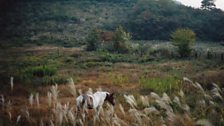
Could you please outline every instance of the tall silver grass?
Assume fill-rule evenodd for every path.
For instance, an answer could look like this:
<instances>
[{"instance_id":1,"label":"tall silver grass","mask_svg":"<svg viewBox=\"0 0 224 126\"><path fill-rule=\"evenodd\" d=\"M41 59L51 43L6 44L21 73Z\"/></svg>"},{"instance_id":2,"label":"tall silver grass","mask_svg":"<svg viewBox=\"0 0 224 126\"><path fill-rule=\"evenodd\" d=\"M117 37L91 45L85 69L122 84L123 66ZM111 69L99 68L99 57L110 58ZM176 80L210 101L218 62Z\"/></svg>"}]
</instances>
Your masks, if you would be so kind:
<instances>
[{"instance_id":1,"label":"tall silver grass","mask_svg":"<svg viewBox=\"0 0 224 126\"><path fill-rule=\"evenodd\" d=\"M72 78L68 79L68 90L75 98L77 96L76 89L74 82Z\"/></svg>"},{"instance_id":2,"label":"tall silver grass","mask_svg":"<svg viewBox=\"0 0 224 126\"><path fill-rule=\"evenodd\" d=\"M31 93L29 97L29 103L32 108L33 106L33 100L34 102L33 97L35 96Z\"/></svg>"},{"instance_id":3,"label":"tall silver grass","mask_svg":"<svg viewBox=\"0 0 224 126\"><path fill-rule=\"evenodd\" d=\"M10 83L11 91L13 91L14 85L14 77L10 77Z\"/></svg>"},{"instance_id":4,"label":"tall silver grass","mask_svg":"<svg viewBox=\"0 0 224 126\"><path fill-rule=\"evenodd\" d=\"M39 109L40 105L39 98L39 93L36 93L35 97L37 106Z\"/></svg>"}]
</instances>

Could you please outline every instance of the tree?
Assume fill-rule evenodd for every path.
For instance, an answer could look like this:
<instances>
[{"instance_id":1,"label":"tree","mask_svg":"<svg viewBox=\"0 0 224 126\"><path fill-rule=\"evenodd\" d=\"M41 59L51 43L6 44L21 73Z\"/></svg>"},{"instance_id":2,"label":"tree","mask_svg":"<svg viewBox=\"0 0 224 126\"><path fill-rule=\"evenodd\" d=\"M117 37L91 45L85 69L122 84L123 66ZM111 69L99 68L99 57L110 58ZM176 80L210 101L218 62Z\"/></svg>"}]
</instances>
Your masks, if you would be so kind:
<instances>
[{"instance_id":1,"label":"tree","mask_svg":"<svg viewBox=\"0 0 224 126\"><path fill-rule=\"evenodd\" d=\"M215 2L214 0L202 0L201 4L201 8L207 10L211 10L215 8L216 7Z\"/></svg>"},{"instance_id":2,"label":"tree","mask_svg":"<svg viewBox=\"0 0 224 126\"><path fill-rule=\"evenodd\" d=\"M97 29L95 29L91 31L87 38L87 49L86 47L87 51L92 51L97 50L97 49L99 45L100 39L100 31Z\"/></svg>"},{"instance_id":3,"label":"tree","mask_svg":"<svg viewBox=\"0 0 224 126\"><path fill-rule=\"evenodd\" d=\"M189 57L191 53L193 44L195 42L196 38L196 34L191 29L187 28L182 28L178 29L171 34L171 38L172 44L178 48L178 52L181 58Z\"/></svg>"},{"instance_id":4,"label":"tree","mask_svg":"<svg viewBox=\"0 0 224 126\"><path fill-rule=\"evenodd\" d=\"M130 49L130 45L131 47L130 42L131 37L130 33L125 32L123 28L124 27L119 26L118 29L117 27L113 37L113 50L118 52L121 53L128 52Z\"/></svg>"}]
</instances>

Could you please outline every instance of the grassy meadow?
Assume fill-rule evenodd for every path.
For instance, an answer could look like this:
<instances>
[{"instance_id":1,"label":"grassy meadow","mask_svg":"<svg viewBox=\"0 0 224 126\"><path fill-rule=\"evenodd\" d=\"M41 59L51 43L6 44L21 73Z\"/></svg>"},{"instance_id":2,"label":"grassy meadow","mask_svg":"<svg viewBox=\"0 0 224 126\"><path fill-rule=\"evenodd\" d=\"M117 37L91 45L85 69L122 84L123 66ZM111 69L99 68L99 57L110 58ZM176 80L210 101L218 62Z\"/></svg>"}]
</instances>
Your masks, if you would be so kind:
<instances>
[{"instance_id":1,"label":"grassy meadow","mask_svg":"<svg viewBox=\"0 0 224 126\"><path fill-rule=\"evenodd\" d=\"M1 75L2 79L1 96L1 116L0 125L49 125L54 126L60 125L64 126L77 125L158 125L183 126L206 125L223 125L223 74L223 61L218 58L209 59L205 56L200 58L181 59L168 57L166 53L161 53L161 50L172 50L172 44L161 42L154 42L154 44L144 45L150 47L148 51L143 56L135 51L127 54L120 54L103 51L102 50L91 52L85 51L83 47L73 47L67 48L59 46L49 45L35 46L37 45L29 45L21 47L13 47L1 50ZM80 93L102 90L116 93L116 103L115 107L105 103L99 117L94 117L94 110L90 110L88 115L85 119L81 116L76 116L75 103L75 99ZM207 48L219 48L213 44L203 44L199 47L207 46Z\"/></svg>"},{"instance_id":2,"label":"grassy meadow","mask_svg":"<svg viewBox=\"0 0 224 126\"><path fill-rule=\"evenodd\" d=\"M99 42L98 48L93 51L87 51L88 38L91 30L95 28L101 32L100 35L105 34L106 38L116 31L117 26L124 26L125 30L135 29L138 34L144 33L145 39L149 37L145 30L151 28L153 23L165 23L164 28L157 24L158 31L153 32L149 34L156 38L160 36L156 33L163 29L168 29L166 33L174 27L177 27L178 21L171 22L172 16L164 10L160 11L156 9L168 3L161 1L159 7L153 6L154 14L149 13L151 7L143 2L151 2L146 0L140 0L137 5L135 0L118 2L95 0L42 0L38 1L32 0L25 0L21 2L16 1L15 5L5 13L0 13L0 126L224 126L224 46L219 42L208 41L207 42L197 39L192 49L192 53L186 58L180 58L176 50L177 50L170 40L141 40L137 35L138 40L130 39L129 51L123 53L117 52L111 49L113 45L112 40ZM86 118L82 112L77 114L75 100L78 95L85 93L90 93L101 90L115 93L116 106L112 106L107 103L104 104L99 116L94 115L94 110L89 110ZM181 12L190 11L192 8L180 6L186 9ZM197 15L200 10L198 9L190 12ZM196 24L192 21L197 30L197 23L202 20L197 20ZM147 26L147 22L151 26L142 28L137 26ZM169 16L169 20L166 20L165 15ZM125 34L124 41L129 34ZM128 29L128 28L132 23L133 27ZM163 16L157 17L162 12ZM161 36L166 36L164 31ZM157 5L156 1L151 5ZM185 21L185 17L179 18ZM133 22L127 22L133 18ZM144 6L143 9L138 7ZM219 20L213 19L218 22Z\"/></svg>"}]
</instances>

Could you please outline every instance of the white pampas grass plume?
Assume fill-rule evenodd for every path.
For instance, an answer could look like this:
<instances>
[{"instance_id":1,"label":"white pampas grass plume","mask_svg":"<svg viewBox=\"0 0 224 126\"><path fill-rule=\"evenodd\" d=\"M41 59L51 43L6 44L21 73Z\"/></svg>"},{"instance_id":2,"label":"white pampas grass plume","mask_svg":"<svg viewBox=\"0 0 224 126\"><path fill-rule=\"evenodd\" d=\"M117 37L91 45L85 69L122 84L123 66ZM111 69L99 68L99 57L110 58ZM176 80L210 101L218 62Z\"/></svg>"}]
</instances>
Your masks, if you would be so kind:
<instances>
[{"instance_id":1,"label":"white pampas grass plume","mask_svg":"<svg viewBox=\"0 0 224 126\"><path fill-rule=\"evenodd\" d=\"M40 107L39 98L39 93L36 93L35 98L36 98L36 102L38 109Z\"/></svg>"},{"instance_id":2,"label":"white pampas grass plume","mask_svg":"<svg viewBox=\"0 0 224 126\"><path fill-rule=\"evenodd\" d=\"M11 91L13 91L14 85L14 77L10 77L10 81Z\"/></svg>"},{"instance_id":3,"label":"white pampas grass plume","mask_svg":"<svg viewBox=\"0 0 224 126\"><path fill-rule=\"evenodd\" d=\"M50 120L50 126L54 126L54 124L52 120Z\"/></svg>"},{"instance_id":4,"label":"white pampas grass plume","mask_svg":"<svg viewBox=\"0 0 224 126\"><path fill-rule=\"evenodd\" d=\"M167 111L169 111L173 112L173 109L170 107L172 106L170 106L161 100L156 100L156 102L159 106Z\"/></svg>"},{"instance_id":5,"label":"white pampas grass plume","mask_svg":"<svg viewBox=\"0 0 224 126\"><path fill-rule=\"evenodd\" d=\"M184 92L182 91L184 90L180 90L178 93L181 98L184 98L185 96Z\"/></svg>"},{"instance_id":6,"label":"white pampas grass plume","mask_svg":"<svg viewBox=\"0 0 224 126\"><path fill-rule=\"evenodd\" d=\"M74 114L70 111L68 113L68 117L70 121L74 124L75 120L75 118Z\"/></svg>"},{"instance_id":7,"label":"white pampas grass plume","mask_svg":"<svg viewBox=\"0 0 224 126\"><path fill-rule=\"evenodd\" d=\"M189 105L185 104L183 106L182 104L182 109L186 111L186 112L190 112L190 108Z\"/></svg>"},{"instance_id":8,"label":"white pampas grass plume","mask_svg":"<svg viewBox=\"0 0 224 126\"><path fill-rule=\"evenodd\" d=\"M175 96L173 100L173 102L177 104L181 107L181 103L179 97Z\"/></svg>"},{"instance_id":9,"label":"white pampas grass plume","mask_svg":"<svg viewBox=\"0 0 224 126\"><path fill-rule=\"evenodd\" d=\"M86 94L93 94L93 89L91 88L89 88Z\"/></svg>"},{"instance_id":10,"label":"white pampas grass plume","mask_svg":"<svg viewBox=\"0 0 224 126\"><path fill-rule=\"evenodd\" d=\"M72 78L71 78L69 79L68 80L68 89L71 94L75 97L76 97L77 93L76 92L76 88L74 82Z\"/></svg>"},{"instance_id":11,"label":"white pampas grass plume","mask_svg":"<svg viewBox=\"0 0 224 126\"><path fill-rule=\"evenodd\" d=\"M147 96L140 96L140 98L142 102L143 105L145 106L149 106L149 100Z\"/></svg>"},{"instance_id":12,"label":"white pampas grass plume","mask_svg":"<svg viewBox=\"0 0 224 126\"><path fill-rule=\"evenodd\" d=\"M205 94L205 92L202 86L201 87L201 83L200 85L197 81L196 84L196 85L199 90L204 94Z\"/></svg>"},{"instance_id":13,"label":"white pampas grass plume","mask_svg":"<svg viewBox=\"0 0 224 126\"><path fill-rule=\"evenodd\" d=\"M84 124L82 120L80 119L78 120L81 126L84 126Z\"/></svg>"},{"instance_id":14,"label":"white pampas grass plume","mask_svg":"<svg viewBox=\"0 0 224 126\"><path fill-rule=\"evenodd\" d=\"M147 115L152 114L150 113L159 114L159 112L154 106L150 106L152 107L146 108L142 111Z\"/></svg>"},{"instance_id":15,"label":"white pampas grass plume","mask_svg":"<svg viewBox=\"0 0 224 126\"><path fill-rule=\"evenodd\" d=\"M141 114L138 110L134 109L129 109L128 111L133 118L134 116L133 120L134 119L139 123L137 124L142 125L142 121Z\"/></svg>"},{"instance_id":16,"label":"white pampas grass plume","mask_svg":"<svg viewBox=\"0 0 224 126\"><path fill-rule=\"evenodd\" d=\"M168 104L171 103L171 100L169 96L165 93L163 93L163 95L161 99L163 101Z\"/></svg>"},{"instance_id":17,"label":"white pampas grass plume","mask_svg":"<svg viewBox=\"0 0 224 126\"><path fill-rule=\"evenodd\" d=\"M133 108L137 107L137 103L133 95L124 95L124 97L127 103L129 103L129 105Z\"/></svg>"},{"instance_id":18,"label":"white pampas grass plume","mask_svg":"<svg viewBox=\"0 0 224 126\"><path fill-rule=\"evenodd\" d=\"M1 95L1 100L2 108L4 108L5 104L5 100L3 95Z\"/></svg>"},{"instance_id":19,"label":"white pampas grass plume","mask_svg":"<svg viewBox=\"0 0 224 126\"><path fill-rule=\"evenodd\" d=\"M11 112L8 112L9 118L11 122L12 116Z\"/></svg>"},{"instance_id":20,"label":"white pampas grass plume","mask_svg":"<svg viewBox=\"0 0 224 126\"><path fill-rule=\"evenodd\" d=\"M119 108L123 115L125 115L125 112L123 107L120 103L119 106Z\"/></svg>"},{"instance_id":21,"label":"white pampas grass plume","mask_svg":"<svg viewBox=\"0 0 224 126\"><path fill-rule=\"evenodd\" d=\"M122 119L118 118L116 114L115 115L113 119L113 121L115 121L119 124L123 126L128 126L128 124L124 121Z\"/></svg>"},{"instance_id":22,"label":"white pampas grass plume","mask_svg":"<svg viewBox=\"0 0 224 126\"><path fill-rule=\"evenodd\" d=\"M33 105L33 96L35 96L31 93L29 97L29 101L31 108Z\"/></svg>"},{"instance_id":23,"label":"white pampas grass plume","mask_svg":"<svg viewBox=\"0 0 224 126\"><path fill-rule=\"evenodd\" d=\"M218 85L214 83L211 84L220 92L222 92L222 91Z\"/></svg>"},{"instance_id":24,"label":"white pampas grass plume","mask_svg":"<svg viewBox=\"0 0 224 126\"><path fill-rule=\"evenodd\" d=\"M40 123L39 125L41 126L44 126L43 120L41 118Z\"/></svg>"},{"instance_id":25,"label":"white pampas grass plume","mask_svg":"<svg viewBox=\"0 0 224 126\"><path fill-rule=\"evenodd\" d=\"M82 94L82 90L80 88L78 91L79 95L81 95Z\"/></svg>"},{"instance_id":26,"label":"white pampas grass plume","mask_svg":"<svg viewBox=\"0 0 224 126\"><path fill-rule=\"evenodd\" d=\"M50 90L54 101L55 102L57 102L58 94L59 96L58 85L56 83L54 86L53 84Z\"/></svg>"},{"instance_id":27,"label":"white pampas grass plume","mask_svg":"<svg viewBox=\"0 0 224 126\"><path fill-rule=\"evenodd\" d=\"M49 92L47 94L48 100L48 104L50 108L52 104L52 94L53 93Z\"/></svg>"},{"instance_id":28,"label":"white pampas grass plume","mask_svg":"<svg viewBox=\"0 0 224 126\"><path fill-rule=\"evenodd\" d=\"M213 125L209 120L205 119L200 119L202 120L198 120L196 123L196 125L207 126L213 126Z\"/></svg>"},{"instance_id":29,"label":"white pampas grass plume","mask_svg":"<svg viewBox=\"0 0 224 126\"><path fill-rule=\"evenodd\" d=\"M212 95L213 98L217 98L223 101L223 97L221 95L219 91L219 89L215 88L214 87L211 91Z\"/></svg>"},{"instance_id":30,"label":"white pampas grass plume","mask_svg":"<svg viewBox=\"0 0 224 126\"><path fill-rule=\"evenodd\" d=\"M188 78L187 77L183 77L183 81L190 83L194 88L198 88L197 87L193 82L194 81L192 81Z\"/></svg>"},{"instance_id":31,"label":"white pampas grass plume","mask_svg":"<svg viewBox=\"0 0 224 126\"><path fill-rule=\"evenodd\" d=\"M160 100L160 96L154 92L152 92L151 91L150 96L155 99Z\"/></svg>"},{"instance_id":32,"label":"white pampas grass plume","mask_svg":"<svg viewBox=\"0 0 224 126\"><path fill-rule=\"evenodd\" d=\"M17 115L16 124L18 124L21 118L21 115L19 115L18 117Z\"/></svg>"}]
</instances>

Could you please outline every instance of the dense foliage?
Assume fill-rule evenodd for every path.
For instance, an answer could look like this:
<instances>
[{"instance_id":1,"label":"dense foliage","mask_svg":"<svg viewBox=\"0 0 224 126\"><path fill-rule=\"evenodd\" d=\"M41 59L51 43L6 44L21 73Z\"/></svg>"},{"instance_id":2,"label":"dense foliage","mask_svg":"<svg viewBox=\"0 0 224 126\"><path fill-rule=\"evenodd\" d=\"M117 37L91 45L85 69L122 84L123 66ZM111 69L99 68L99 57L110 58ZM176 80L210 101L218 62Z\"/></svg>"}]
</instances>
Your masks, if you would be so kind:
<instances>
[{"instance_id":1,"label":"dense foliage","mask_svg":"<svg viewBox=\"0 0 224 126\"><path fill-rule=\"evenodd\" d=\"M124 52L128 52L130 49L130 43L131 35L129 33L125 32L123 28L120 26L116 29L113 39L113 50L120 53Z\"/></svg>"},{"instance_id":2,"label":"dense foliage","mask_svg":"<svg viewBox=\"0 0 224 126\"><path fill-rule=\"evenodd\" d=\"M193 43L195 42L196 36L194 32L192 30L188 29L177 29L176 31L171 34L172 41L174 46L177 46L179 55L183 58L186 57L187 57L191 54L192 48Z\"/></svg>"},{"instance_id":3,"label":"dense foliage","mask_svg":"<svg viewBox=\"0 0 224 126\"><path fill-rule=\"evenodd\" d=\"M222 10L216 9L209 10L205 9L202 10L184 6L175 2L171 0L139 0L133 8L131 15L125 26L133 33L133 37L136 39L159 40L168 40L171 33L178 28L183 28L187 27L194 30L198 36L199 40L212 41L223 41L224 37L224 26L222 25L224 22L224 14Z\"/></svg>"},{"instance_id":4,"label":"dense foliage","mask_svg":"<svg viewBox=\"0 0 224 126\"><path fill-rule=\"evenodd\" d=\"M81 0L42 0L38 1L30 0L4 0L0 2L0 39L21 43L25 42L48 43L59 43L68 46L75 46L84 44L83 38L87 37L89 31L94 27L104 30L109 31L115 30L117 26L121 25L130 32L134 39L143 40L169 40L172 32L179 28L190 28L196 33L199 40L208 41L224 41L224 13L221 9L216 9L213 4L211 6L205 3L211 3L210 0L204 0L204 4L202 5L202 9L197 9L185 6L173 0ZM213 9L205 9L209 7Z\"/></svg>"}]
</instances>

